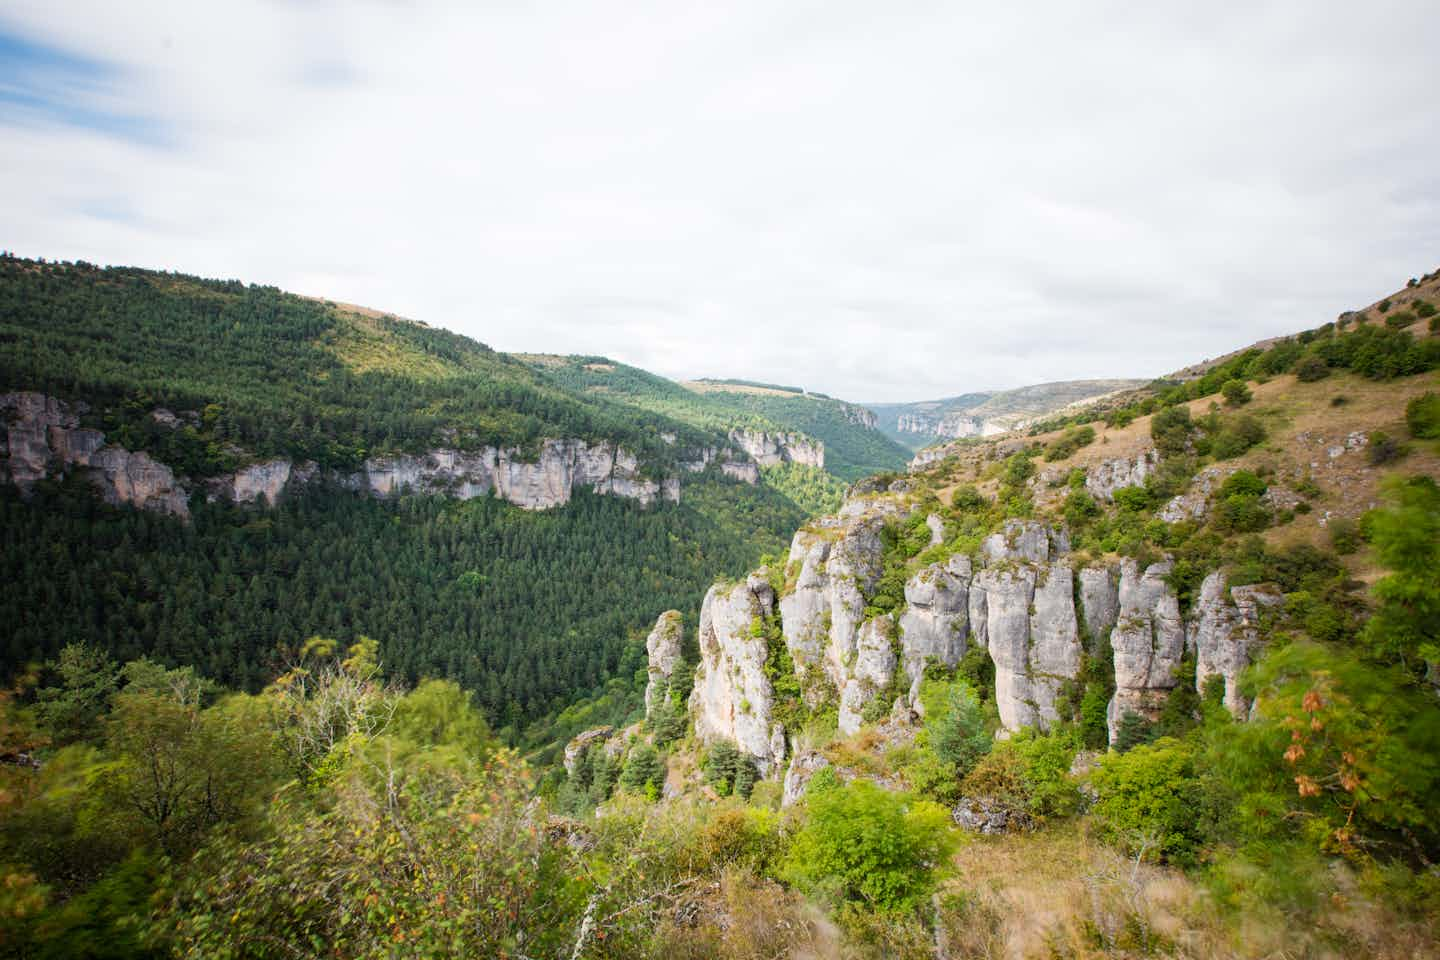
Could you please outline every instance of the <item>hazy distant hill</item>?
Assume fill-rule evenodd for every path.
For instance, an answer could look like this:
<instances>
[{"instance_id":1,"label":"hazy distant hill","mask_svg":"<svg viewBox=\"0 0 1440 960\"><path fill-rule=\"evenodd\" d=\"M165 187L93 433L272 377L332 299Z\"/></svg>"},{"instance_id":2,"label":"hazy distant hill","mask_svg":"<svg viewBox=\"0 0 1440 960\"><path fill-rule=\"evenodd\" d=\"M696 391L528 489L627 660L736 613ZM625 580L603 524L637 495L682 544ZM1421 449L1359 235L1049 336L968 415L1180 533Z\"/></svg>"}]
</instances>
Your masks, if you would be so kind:
<instances>
[{"instance_id":1,"label":"hazy distant hill","mask_svg":"<svg viewBox=\"0 0 1440 960\"><path fill-rule=\"evenodd\" d=\"M876 414L879 430L914 450L943 439L992 436L1049 416L1073 404L1091 401L1108 394L1141 386L1148 381L1124 379L1099 379L1050 382L1001 391L976 392L939 400L894 404L866 404Z\"/></svg>"}]
</instances>

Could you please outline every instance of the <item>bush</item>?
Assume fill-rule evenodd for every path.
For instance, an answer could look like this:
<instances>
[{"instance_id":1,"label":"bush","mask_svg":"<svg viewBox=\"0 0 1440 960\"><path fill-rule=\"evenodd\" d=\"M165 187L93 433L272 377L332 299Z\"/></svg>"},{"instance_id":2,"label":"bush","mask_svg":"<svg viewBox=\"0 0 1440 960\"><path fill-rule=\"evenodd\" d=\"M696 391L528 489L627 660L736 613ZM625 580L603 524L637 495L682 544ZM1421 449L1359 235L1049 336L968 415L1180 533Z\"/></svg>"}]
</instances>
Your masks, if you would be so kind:
<instances>
[{"instance_id":1,"label":"bush","mask_svg":"<svg viewBox=\"0 0 1440 960\"><path fill-rule=\"evenodd\" d=\"M1303 382L1313 382L1326 378L1330 373L1330 366L1320 357L1312 355L1303 358L1295 365L1295 372L1297 379Z\"/></svg>"},{"instance_id":2,"label":"bush","mask_svg":"<svg viewBox=\"0 0 1440 960\"><path fill-rule=\"evenodd\" d=\"M1253 417L1246 415L1238 415L1224 419L1212 439L1211 452L1218 460L1230 459L1241 455L1265 440L1266 435L1263 426Z\"/></svg>"},{"instance_id":3,"label":"bush","mask_svg":"<svg viewBox=\"0 0 1440 960\"><path fill-rule=\"evenodd\" d=\"M954 846L948 811L934 802L909 799L881 788L866 779L808 795L806 823L795 837L785 869L786 878L802 890L837 907L847 903L861 903L880 910L898 912L913 910L925 902L936 886L938 867L946 861Z\"/></svg>"},{"instance_id":4,"label":"bush","mask_svg":"<svg viewBox=\"0 0 1440 960\"><path fill-rule=\"evenodd\" d=\"M1252 398L1252 394L1245 382L1237 379L1226 381L1221 388L1221 393L1228 405L1239 406L1248 403Z\"/></svg>"},{"instance_id":5,"label":"bush","mask_svg":"<svg viewBox=\"0 0 1440 960\"><path fill-rule=\"evenodd\" d=\"M1407 447L1398 440L1381 431L1375 431L1370 434L1367 449L1368 462L1373 466L1385 465L1396 461L1402 458L1409 452Z\"/></svg>"},{"instance_id":6,"label":"bush","mask_svg":"<svg viewBox=\"0 0 1440 960\"><path fill-rule=\"evenodd\" d=\"M1399 310L1387 316L1385 321L1387 326L1393 329L1399 330L1409 326L1415 322L1418 318L1415 313L1407 310Z\"/></svg>"},{"instance_id":7,"label":"bush","mask_svg":"<svg viewBox=\"0 0 1440 960\"><path fill-rule=\"evenodd\" d=\"M1437 310L1435 306L1428 301L1416 299L1412 305L1418 318L1430 318L1436 316Z\"/></svg>"},{"instance_id":8,"label":"bush","mask_svg":"<svg viewBox=\"0 0 1440 960\"><path fill-rule=\"evenodd\" d=\"M1137 746L1127 752L1107 755L1090 778L1097 793L1095 808L1107 834L1130 853L1184 865L1193 862L1201 840L1196 813L1201 801L1201 785L1196 775L1192 748L1173 738L1162 738L1153 744Z\"/></svg>"},{"instance_id":9,"label":"bush","mask_svg":"<svg viewBox=\"0 0 1440 960\"><path fill-rule=\"evenodd\" d=\"M1264 480L1252 471L1243 469L1236 471L1226 478L1219 489L1218 494L1221 499L1237 495L1262 496L1268 488Z\"/></svg>"},{"instance_id":10,"label":"bush","mask_svg":"<svg viewBox=\"0 0 1440 960\"><path fill-rule=\"evenodd\" d=\"M1079 449L1094 442L1095 438L1095 432L1093 428L1087 425L1082 427L1073 427L1066 430L1061 436L1050 443L1045 450L1044 459L1048 462L1066 459Z\"/></svg>"},{"instance_id":11,"label":"bush","mask_svg":"<svg viewBox=\"0 0 1440 960\"><path fill-rule=\"evenodd\" d=\"M1079 808L1079 792L1067 773L1076 753L1076 744L1070 736L1062 734L1042 736L1027 728L1017 733L1009 740L996 742L991 751L963 781L962 790L966 796L992 797L1022 809L1039 818L1067 816Z\"/></svg>"},{"instance_id":12,"label":"bush","mask_svg":"<svg viewBox=\"0 0 1440 960\"><path fill-rule=\"evenodd\" d=\"M1191 434L1194 428L1188 407L1182 406L1171 406L1153 415L1151 422L1151 437L1162 456L1171 456L1183 454L1186 450Z\"/></svg>"},{"instance_id":13,"label":"bush","mask_svg":"<svg viewBox=\"0 0 1440 960\"><path fill-rule=\"evenodd\" d=\"M1406 422L1412 436L1421 439L1440 439L1440 394L1429 392L1413 399L1406 405Z\"/></svg>"}]
</instances>

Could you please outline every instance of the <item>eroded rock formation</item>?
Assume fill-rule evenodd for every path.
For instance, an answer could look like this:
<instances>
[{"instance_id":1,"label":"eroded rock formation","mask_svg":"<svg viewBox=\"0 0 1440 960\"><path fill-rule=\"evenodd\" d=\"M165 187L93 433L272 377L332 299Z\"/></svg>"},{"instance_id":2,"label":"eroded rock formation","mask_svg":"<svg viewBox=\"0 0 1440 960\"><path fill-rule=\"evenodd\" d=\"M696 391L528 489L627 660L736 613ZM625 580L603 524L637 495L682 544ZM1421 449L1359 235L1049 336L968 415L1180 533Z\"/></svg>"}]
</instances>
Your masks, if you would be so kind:
<instances>
[{"instance_id":1,"label":"eroded rock formation","mask_svg":"<svg viewBox=\"0 0 1440 960\"><path fill-rule=\"evenodd\" d=\"M763 466L771 466L787 462L795 463L823 469L825 457L823 442L796 433L784 432L773 433L764 431L737 428L730 431L729 437L757 463Z\"/></svg>"},{"instance_id":2,"label":"eroded rock formation","mask_svg":"<svg viewBox=\"0 0 1440 960\"><path fill-rule=\"evenodd\" d=\"M1187 643L1196 655L1196 690L1202 693L1207 680L1214 675L1224 679L1224 704L1237 719L1247 717L1251 704L1240 691L1238 681L1241 673L1255 658L1260 646L1259 626L1262 609L1280 604L1284 598L1275 586L1264 584L1227 587L1224 574L1217 570L1204 579L1187 631Z\"/></svg>"},{"instance_id":3,"label":"eroded rock formation","mask_svg":"<svg viewBox=\"0 0 1440 960\"><path fill-rule=\"evenodd\" d=\"M648 681L645 694L646 716L650 717L661 698L665 696L674 673L681 660L683 636L683 624L682 615L679 611L671 610L661 614L646 641L648 664Z\"/></svg>"}]
</instances>

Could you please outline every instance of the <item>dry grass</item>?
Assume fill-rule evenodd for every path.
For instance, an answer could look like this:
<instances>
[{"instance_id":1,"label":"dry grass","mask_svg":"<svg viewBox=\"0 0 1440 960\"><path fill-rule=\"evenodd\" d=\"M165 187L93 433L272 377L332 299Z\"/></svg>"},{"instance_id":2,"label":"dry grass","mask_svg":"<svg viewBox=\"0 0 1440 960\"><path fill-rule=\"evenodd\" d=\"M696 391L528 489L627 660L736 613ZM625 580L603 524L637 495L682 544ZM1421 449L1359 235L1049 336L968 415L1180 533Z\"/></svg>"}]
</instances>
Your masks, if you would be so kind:
<instances>
[{"instance_id":1,"label":"dry grass","mask_svg":"<svg viewBox=\"0 0 1440 960\"><path fill-rule=\"evenodd\" d=\"M751 385L696 381L681 381L680 385L693 392L702 394L715 392L766 395L789 397L802 397L806 395L792 391Z\"/></svg>"},{"instance_id":2,"label":"dry grass","mask_svg":"<svg viewBox=\"0 0 1440 960\"><path fill-rule=\"evenodd\" d=\"M1349 871L1338 865L1327 879L1335 890L1327 907L1313 916L1295 917L1258 907L1237 913L1221 910L1204 887L1178 870L1131 861L1091 836L1084 822L1054 827L1036 834L974 839L955 855L956 875L942 896L941 929L948 959L1026 960L1030 958L1103 958L1156 956L1177 958L1351 960L1361 957L1394 960L1436 956L1440 946L1425 925L1402 918L1362 894Z\"/></svg>"}]
</instances>

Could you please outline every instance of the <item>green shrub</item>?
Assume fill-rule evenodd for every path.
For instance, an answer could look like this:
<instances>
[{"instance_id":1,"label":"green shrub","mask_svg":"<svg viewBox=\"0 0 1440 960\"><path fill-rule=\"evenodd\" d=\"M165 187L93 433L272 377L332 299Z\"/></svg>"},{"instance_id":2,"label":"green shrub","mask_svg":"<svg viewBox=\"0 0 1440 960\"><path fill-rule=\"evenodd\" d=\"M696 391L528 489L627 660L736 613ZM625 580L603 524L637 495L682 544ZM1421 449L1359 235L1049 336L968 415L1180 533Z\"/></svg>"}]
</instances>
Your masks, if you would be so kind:
<instances>
[{"instance_id":1,"label":"green shrub","mask_svg":"<svg viewBox=\"0 0 1440 960\"><path fill-rule=\"evenodd\" d=\"M1265 440L1266 433L1263 427L1257 419L1248 415L1238 415L1225 418L1212 438L1211 452L1217 460L1230 459L1241 455Z\"/></svg>"},{"instance_id":2,"label":"green shrub","mask_svg":"<svg viewBox=\"0 0 1440 960\"><path fill-rule=\"evenodd\" d=\"M1421 439L1440 439L1440 394L1433 392L1428 392L1411 400L1406 407L1406 422L1412 436Z\"/></svg>"},{"instance_id":3,"label":"green shrub","mask_svg":"<svg viewBox=\"0 0 1440 960\"><path fill-rule=\"evenodd\" d=\"M1022 809L1039 818L1059 817L1074 813L1079 807L1080 794L1068 774L1077 746L1072 736L1067 734L1039 735L1027 727L1006 740L996 742L991 752L980 761L961 784L965 795L992 797Z\"/></svg>"},{"instance_id":4,"label":"green shrub","mask_svg":"<svg viewBox=\"0 0 1440 960\"><path fill-rule=\"evenodd\" d=\"M1313 355L1309 355L1300 360L1295 367L1296 378L1302 382L1313 382L1326 378L1330 373L1330 368L1323 358Z\"/></svg>"},{"instance_id":5,"label":"green shrub","mask_svg":"<svg viewBox=\"0 0 1440 960\"><path fill-rule=\"evenodd\" d=\"M1171 406L1153 415L1150 426L1152 439L1162 456L1171 456L1183 454L1186 450L1191 434L1194 428L1188 407L1180 406Z\"/></svg>"},{"instance_id":6,"label":"green shrub","mask_svg":"<svg viewBox=\"0 0 1440 960\"><path fill-rule=\"evenodd\" d=\"M1095 438L1094 428L1087 426L1069 428L1061 436L1050 443L1046 448L1044 454L1044 459L1048 462L1066 459L1079 449L1094 442Z\"/></svg>"},{"instance_id":7,"label":"green shrub","mask_svg":"<svg viewBox=\"0 0 1440 960\"><path fill-rule=\"evenodd\" d=\"M1114 747L1117 753L1126 753L1137 746L1149 743L1155 739L1154 726L1144 717L1132 711L1126 711L1121 716L1116 733Z\"/></svg>"},{"instance_id":8,"label":"green shrub","mask_svg":"<svg viewBox=\"0 0 1440 960\"><path fill-rule=\"evenodd\" d=\"M1428 301L1416 299L1412 305L1418 318L1430 318L1436 316L1437 310L1435 306Z\"/></svg>"},{"instance_id":9,"label":"green shrub","mask_svg":"<svg viewBox=\"0 0 1440 960\"><path fill-rule=\"evenodd\" d=\"M1139 745L1126 752L1107 755L1090 778L1097 793L1095 808L1107 834L1131 854L1179 864L1193 863L1201 841L1196 812L1201 802L1201 784L1195 773L1193 748L1173 738L1163 738L1150 745Z\"/></svg>"},{"instance_id":10,"label":"green shrub","mask_svg":"<svg viewBox=\"0 0 1440 960\"><path fill-rule=\"evenodd\" d=\"M1386 317L1386 325L1393 329L1399 330L1409 326L1415 322L1418 318L1415 313L1407 310L1399 310Z\"/></svg>"},{"instance_id":11,"label":"green shrub","mask_svg":"<svg viewBox=\"0 0 1440 960\"><path fill-rule=\"evenodd\" d=\"M1409 451L1407 446L1397 439L1382 431L1374 431L1369 435L1367 449L1367 456L1369 463L1373 466L1385 465L1396 461L1404 457Z\"/></svg>"},{"instance_id":12,"label":"green shrub","mask_svg":"<svg viewBox=\"0 0 1440 960\"><path fill-rule=\"evenodd\" d=\"M1221 388L1221 393L1228 405L1239 406L1248 403L1252 398L1252 394L1244 381L1233 379L1225 382Z\"/></svg>"},{"instance_id":13,"label":"green shrub","mask_svg":"<svg viewBox=\"0 0 1440 960\"><path fill-rule=\"evenodd\" d=\"M1236 471L1226 478L1219 489L1218 496L1222 499L1237 495L1259 496L1264 494L1268 488L1264 480L1252 471L1243 469Z\"/></svg>"},{"instance_id":14,"label":"green shrub","mask_svg":"<svg viewBox=\"0 0 1440 960\"><path fill-rule=\"evenodd\" d=\"M912 910L924 903L936 887L939 869L955 846L947 810L934 802L910 799L883 789L864 779L848 784L808 795L806 823L795 836L785 870L786 878L802 890L837 907L847 903L860 903L877 910L900 912Z\"/></svg>"}]
</instances>

